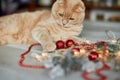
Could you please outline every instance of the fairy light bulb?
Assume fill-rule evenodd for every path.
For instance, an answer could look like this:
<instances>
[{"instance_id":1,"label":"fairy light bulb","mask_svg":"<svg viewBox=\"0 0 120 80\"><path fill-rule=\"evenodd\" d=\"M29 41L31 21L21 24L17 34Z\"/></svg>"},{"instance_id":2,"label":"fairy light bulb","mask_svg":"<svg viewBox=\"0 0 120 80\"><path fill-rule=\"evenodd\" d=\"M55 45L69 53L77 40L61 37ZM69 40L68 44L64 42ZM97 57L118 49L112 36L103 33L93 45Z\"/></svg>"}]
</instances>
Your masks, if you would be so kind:
<instances>
[{"instance_id":1,"label":"fairy light bulb","mask_svg":"<svg viewBox=\"0 0 120 80\"><path fill-rule=\"evenodd\" d=\"M31 56L33 58L37 60L37 61L41 61L42 58L41 55L40 55L36 53L32 53Z\"/></svg>"},{"instance_id":2,"label":"fairy light bulb","mask_svg":"<svg viewBox=\"0 0 120 80\"><path fill-rule=\"evenodd\" d=\"M74 52L74 55L77 56L79 55L79 52Z\"/></svg>"},{"instance_id":3,"label":"fairy light bulb","mask_svg":"<svg viewBox=\"0 0 120 80\"><path fill-rule=\"evenodd\" d=\"M114 44L117 43L117 40L114 39L110 41Z\"/></svg>"},{"instance_id":4,"label":"fairy light bulb","mask_svg":"<svg viewBox=\"0 0 120 80\"><path fill-rule=\"evenodd\" d=\"M84 41L88 44L90 44L92 42L89 40Z\"/></svg>"},{"instance_id":5,"label":"fairy light bulb","mask_svg":"<svg viewBox=\"0 0 120 80\"><path fill-rule=\"evenodd\" d=\"M37 55L35 57L37 61L41 61L42 57L43 56Z\"/></svg>"},{"instance_id":6,"label":"fairy light bulb","mask_svg":"<svg viewBox=\"0 0 120 80\"><path fill-rule=\"evenodd\" d=\"M79 58L81 56L79 52L75 51L74 53L74 57Z\"/></svg>"},{"instance_id":7,"label":"fairy light bulb","mask_svg":"<svg viewBox=\"0 0 120 80\"><path fill-rule=\"evenodd\" d=\"M43 53L41 54L43 59L47 59L48 58L48 54L47 53Z\"/></svg>"},{"instance_id":8,"label":"fairy light bulb","mask_svg":"<svg viewBox=\"0 0 120 80\"><path fill-rule=\"evenodd\" d=\"M80 53L82 54L86 53L86 50L84 49L80 49Z\"/></svg>"}]
</instances>

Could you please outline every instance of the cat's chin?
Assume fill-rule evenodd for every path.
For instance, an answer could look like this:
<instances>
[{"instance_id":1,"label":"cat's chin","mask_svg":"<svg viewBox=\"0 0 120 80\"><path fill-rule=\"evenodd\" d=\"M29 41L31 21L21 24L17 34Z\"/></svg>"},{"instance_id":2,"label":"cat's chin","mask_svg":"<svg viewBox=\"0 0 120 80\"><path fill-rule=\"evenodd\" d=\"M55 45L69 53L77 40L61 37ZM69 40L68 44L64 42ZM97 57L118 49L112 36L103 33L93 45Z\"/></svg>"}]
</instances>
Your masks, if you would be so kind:
<instances>
[{"instance_id":1,"label":"cat's chin","mask_svg":"<svg viewBox=\"0 0 120 80\"><path fill-rule=\"evenodd\" d=\"M64 25L59 23L57 24L64 28L69 28L73 26L69 25Z\"/></svg>"},{"instance_id":2,"label":"cat's chin","mask_svg":"<svg viewBox=\"0 0 120 80\"><path fill-rule=\"evenodd\" d=\"M61 27L65 28L69 28L69 26L62 25L64 26Z\"/></svg>"},{"instance_id":3,"label":"cat's chin","mask_svg":"<svg viewBox=\"0 0 120 80\"><path fill-rule=\"evenodd\" d=\"M70 28L74 26L75 25L69 25L67 24L62 26L65 28Z\"/></svg>"}]
</instances>

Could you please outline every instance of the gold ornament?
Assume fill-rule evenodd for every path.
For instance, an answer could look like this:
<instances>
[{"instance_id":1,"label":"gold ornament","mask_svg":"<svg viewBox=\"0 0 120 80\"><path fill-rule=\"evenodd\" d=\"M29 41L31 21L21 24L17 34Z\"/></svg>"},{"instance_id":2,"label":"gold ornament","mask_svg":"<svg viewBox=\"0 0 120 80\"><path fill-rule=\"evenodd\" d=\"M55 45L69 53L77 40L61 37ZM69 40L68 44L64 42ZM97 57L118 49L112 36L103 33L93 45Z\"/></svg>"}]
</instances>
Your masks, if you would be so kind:
<instances>
[{"instance_id":1,"label":"gold ornament","mask_svg":"<svg viewBox=\"0 0 120 80\"><path fill-rule=\"evenodd\" d=\"M104 54L104 50L98 50L96 51L99 55L99 57L100 59L104 57L105 58L109 57L110 55L109 51L107 49Z\"/></svg>"},{"instance_id":2,"label":"gold ornament","mask_svg":"<svg viewBox=\"0 0 120 80\"><path fill-rule=\"evenodd\" d=\"M85 54L86 52L86 50L82 48L81 47L80 52L81 54Z\"/></svg>"},{"instance_id":3,"label":"gold ornament","mask_svg":"<svg viewBox=\"0 0 120 80\"><path fill-rule=\"evenodd\" d=\"M74 53L74 57L79 58L82 56L79 52L75 51Z\"/></svg>"}]
</instances>

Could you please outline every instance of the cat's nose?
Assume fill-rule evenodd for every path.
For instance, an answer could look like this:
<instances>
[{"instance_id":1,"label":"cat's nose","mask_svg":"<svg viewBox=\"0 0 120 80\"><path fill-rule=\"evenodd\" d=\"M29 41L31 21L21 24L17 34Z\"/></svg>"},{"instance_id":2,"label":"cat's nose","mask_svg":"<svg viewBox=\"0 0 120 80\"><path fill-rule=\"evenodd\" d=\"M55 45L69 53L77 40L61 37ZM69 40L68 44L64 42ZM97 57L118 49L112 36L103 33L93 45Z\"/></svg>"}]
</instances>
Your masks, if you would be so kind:
<instances>
[{"instance_id":1,"label":"cat's nose","mask_svg":"<svg viewBox=\"0 0 120 80\"><path fill-rule=\"evenodd\" d=\"M63 20L63 25L65 25L69 22L67 20Z\"/></svg>"}]
</instances>

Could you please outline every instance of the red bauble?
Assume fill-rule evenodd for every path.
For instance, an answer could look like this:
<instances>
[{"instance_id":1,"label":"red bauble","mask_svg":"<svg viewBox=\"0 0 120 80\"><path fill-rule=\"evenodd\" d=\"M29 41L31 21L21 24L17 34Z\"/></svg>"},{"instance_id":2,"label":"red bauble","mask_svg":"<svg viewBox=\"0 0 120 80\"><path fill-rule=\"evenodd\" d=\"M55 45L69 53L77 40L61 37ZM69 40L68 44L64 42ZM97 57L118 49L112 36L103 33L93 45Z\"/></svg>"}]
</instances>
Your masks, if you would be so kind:
<instances>
[{"instance_id":1,"label":"red bauble","mask_svg":"<svg viewBox=\"0 0 120 80\"><path fill-rule=\"evenodd\" d=\"M73 52L79 52L81 50L78 48L73 48Z\"/></svg>"},{"instance_id":2,"label":"red bauble","mask_svg":"<svg viewBox=\"0 0 120 80\"><path fill-rule=\"evenodd\" d=\"M66 47L63 45L65 45L64 41L60 40L56 42L56 45L57 49L62 49Z\"/></svg>"},{"instance_id":3,"label":"red bauble","mask_svg":"<svg viewBox=\"0 0 120 80\"><path fill-rule=\"evenodd\" d=\"M67 40L66 43L66 47L70 47L76 43L74 41L70 39L71 40Z\"/></svg>"},{"instance_id":4,"label":"red bauble","mask_svg":"<svg viewBox=\"0 0 120 80\"><path fill-rule=\"evenodd\" d=\"M88 57L90 61L96 61L98 58L98 53L94 51L92 51Z\"/></svg>"}]
</instances>

